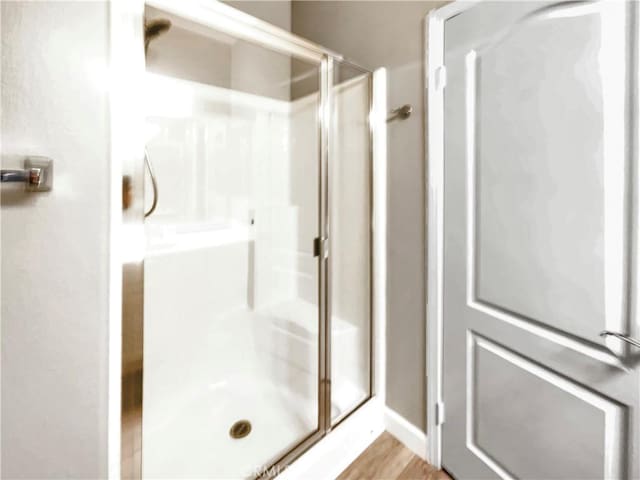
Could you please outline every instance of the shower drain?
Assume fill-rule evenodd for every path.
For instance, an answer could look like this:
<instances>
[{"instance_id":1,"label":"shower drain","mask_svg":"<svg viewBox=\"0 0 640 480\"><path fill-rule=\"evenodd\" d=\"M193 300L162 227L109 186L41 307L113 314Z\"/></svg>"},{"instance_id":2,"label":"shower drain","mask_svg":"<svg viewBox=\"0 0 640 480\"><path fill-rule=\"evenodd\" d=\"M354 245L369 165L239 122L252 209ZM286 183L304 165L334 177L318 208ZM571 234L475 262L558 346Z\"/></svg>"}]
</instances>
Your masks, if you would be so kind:
<instances>
[{"instance_id":1,"label":"shower drain","mask_svg":"<svg viewBox=\"0 0 640 480\"><path fill-rule=\"evenodd\" d=\"M232 438L237 439L243 438L247 436L251 432L252 428L251 423L247 420L240 420L235 422L230 429L229 433Z\"/></svg>"}]
</instances>

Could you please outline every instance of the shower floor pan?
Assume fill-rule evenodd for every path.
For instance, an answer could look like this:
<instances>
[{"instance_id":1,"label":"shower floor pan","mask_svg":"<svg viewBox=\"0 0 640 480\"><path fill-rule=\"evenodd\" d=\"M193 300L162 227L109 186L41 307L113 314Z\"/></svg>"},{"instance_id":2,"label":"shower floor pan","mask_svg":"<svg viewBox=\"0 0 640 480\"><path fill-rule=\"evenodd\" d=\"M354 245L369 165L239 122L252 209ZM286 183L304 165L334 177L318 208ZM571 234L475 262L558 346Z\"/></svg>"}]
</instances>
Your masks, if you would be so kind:
<instances>
[{"instance_id":1,"label":"shower floor pan","mask_svg":"<svg viewBox=\"0 0 640 480\"><path fill-rule=\"evenodd\" d=\"M144 437L143 460L143 478L204 478L231 479L253 477L264 466L269 464L287 451L314 429L316 421L314 405L267 381L246 379L221 385L204 393L185 406L185 410L157 429ZM243 419L250 420L252 427L250 434L243 438L233 439L228 432L235 422Z\"/></svg>"},{"instance_id":2,"label":"shower floor pan","mask_svg":"<svg viewBox=\"0 0 640 480\"><path fill-rule=\"evenodd\" d=\"M194 478L237 479L253 477L263 468L270 465L317 428L317 310L310 303L297 299L257 311L246 308L215 318L211 324L210 336L202 335L199 346L206 345L206 356L190 367L198 372L208 369L207 378L159 398L152 398L157 390L144 400L150 408L143 417L143 478ZM364 391L355 387L345 388L348 382L339 382L343 387L336 391L331 414L336 417L366 397ZM239 420L248 420L251 424L251 432L243 438L232 438L230 428ZM352 326L334 319L334 331L345 332L338 337L351 341ZM161 375L150 382L166 381L167 375ZM194 342L190 349L198 351L198 343Z\"/></svg>"}]
</instances>

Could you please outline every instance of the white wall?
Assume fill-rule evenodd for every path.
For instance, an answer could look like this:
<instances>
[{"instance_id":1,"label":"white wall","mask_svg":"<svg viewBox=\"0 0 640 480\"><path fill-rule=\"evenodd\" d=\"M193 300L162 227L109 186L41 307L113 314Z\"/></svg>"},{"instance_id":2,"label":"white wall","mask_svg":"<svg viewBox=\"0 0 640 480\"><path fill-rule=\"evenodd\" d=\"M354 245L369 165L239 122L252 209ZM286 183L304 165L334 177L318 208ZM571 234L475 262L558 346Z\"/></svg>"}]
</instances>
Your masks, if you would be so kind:
<instances>
[{"instance_id":1,"label":"white wall","mask_svg":"<svg viewBox=\"0 0 640 480\"><path fill-rule=\"evenodd\" d=\"M97 2L1 2L2 70L2 168L20 168L24 154L48 155L55 160L54 190L49 193L22 194L20 188L2 187L2 386L2 477L7 478L99 478L107 475L107 386L109 227L109 119L107 90L108 54L108 3Z\"/></svg>"}]
</instances>

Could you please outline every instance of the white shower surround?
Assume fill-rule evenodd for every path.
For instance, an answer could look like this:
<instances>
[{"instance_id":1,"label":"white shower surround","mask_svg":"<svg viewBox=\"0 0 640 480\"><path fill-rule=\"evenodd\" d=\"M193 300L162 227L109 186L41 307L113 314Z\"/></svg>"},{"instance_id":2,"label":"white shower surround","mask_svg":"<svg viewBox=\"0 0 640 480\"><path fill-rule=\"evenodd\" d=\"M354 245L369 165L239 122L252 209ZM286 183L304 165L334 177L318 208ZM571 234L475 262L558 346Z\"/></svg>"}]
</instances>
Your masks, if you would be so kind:
<instances>
[{"instance_id":1,"label":"white shower surround","mask_svg":"<svg viewBox=\"0 0 640 480\"><path fill-rule=\"evenodd\" d=\"M318 313L314 303L317 293L317 260L313 257L311 240L317 233L317 157L312 146L318 145L317 94L287 102L147 73L149 89L148 116L166 118L148 147L160 186L159 206L147 225L147 252L145 257L144 422L143 476L152 477L244 477L283 454L315 429L317 416ZM365 399L369 372L365 364L363 338L349 318L340 318L341 307L336 304L332 318L333 416L343 414ZM334 96L347 111L349 103L369 98L368 84L361 76L334 88ZM227 191L245 193L226 197L211 195L219 169L209 173L206 166L224 166L231 160L245 167L226 173ZM255 429L247 439L232 441L227 432L232 423L241 418L251 419ZM359 147L352 142L333 152L336 163ZM294 181L304 200L292 206L289 197ZM292 161L302 162L306 168L291 169ZM359 251L356 245L345 245L349 251Z\"/></svg>"}]
</instances>

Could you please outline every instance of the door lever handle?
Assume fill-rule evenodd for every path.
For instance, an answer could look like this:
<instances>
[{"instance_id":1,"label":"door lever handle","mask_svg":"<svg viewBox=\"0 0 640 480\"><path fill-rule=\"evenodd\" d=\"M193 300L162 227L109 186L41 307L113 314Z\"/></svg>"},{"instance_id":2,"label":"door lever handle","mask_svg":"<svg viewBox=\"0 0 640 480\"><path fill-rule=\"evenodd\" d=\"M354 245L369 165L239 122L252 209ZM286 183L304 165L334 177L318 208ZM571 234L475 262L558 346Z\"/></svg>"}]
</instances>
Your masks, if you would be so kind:
<instances>
[{"instance_id":1,"label":"door lever handle","mask_svg":"<svg viewBox=\"0 0 640 480\"><path fill-rule=\"evenodd\" d=\"M613 336L635 347L640 348L640 340L635 339L629 336L618 333L605 330L605 331L600 332L599 336L604 337L609 336Z\"/></svg>"},{"instance_id":2,"label":"door lever handle","mask_svg":"<svg viewBox=\"0 0 640 480\"><path fill-rule=\"evenodd\" d=\"M24 160L24 170L0 170L0 183L20 183L24 184L27 191L38 192L51 190L53 179L53 161L45 157L29 157Z\"/></svg>"}]
</instances>

